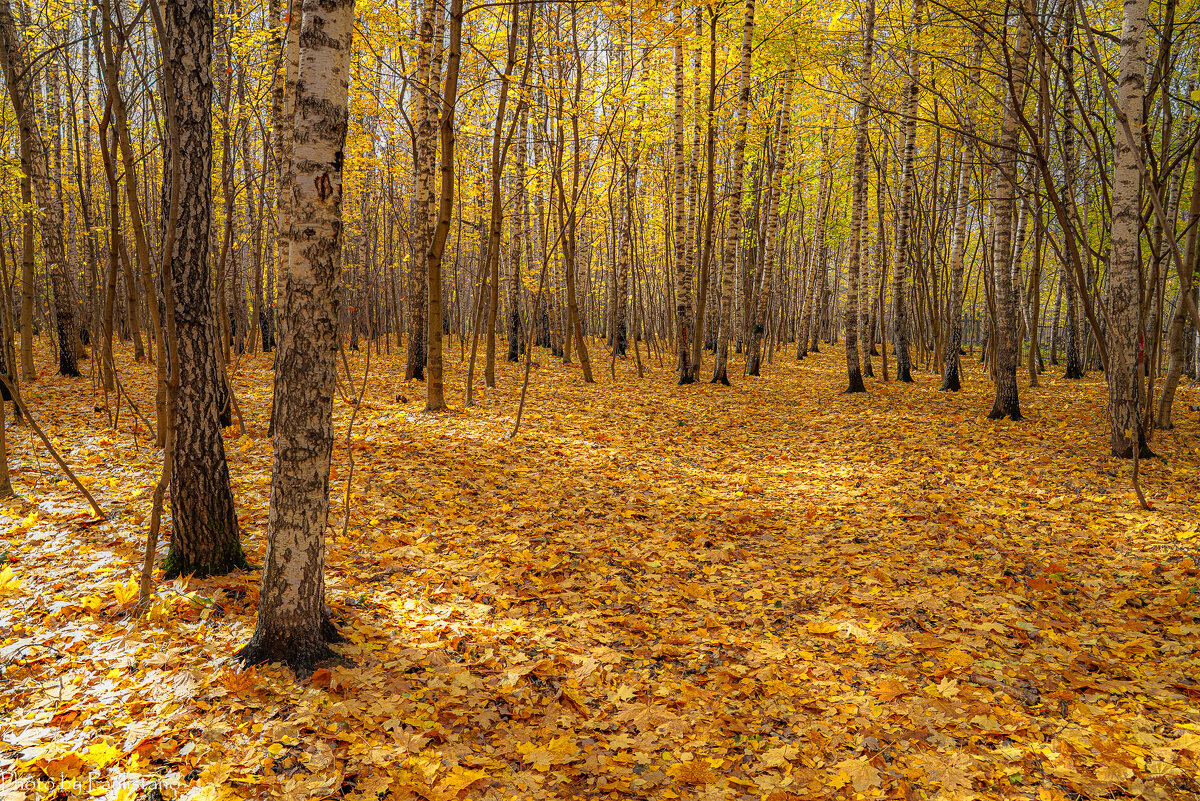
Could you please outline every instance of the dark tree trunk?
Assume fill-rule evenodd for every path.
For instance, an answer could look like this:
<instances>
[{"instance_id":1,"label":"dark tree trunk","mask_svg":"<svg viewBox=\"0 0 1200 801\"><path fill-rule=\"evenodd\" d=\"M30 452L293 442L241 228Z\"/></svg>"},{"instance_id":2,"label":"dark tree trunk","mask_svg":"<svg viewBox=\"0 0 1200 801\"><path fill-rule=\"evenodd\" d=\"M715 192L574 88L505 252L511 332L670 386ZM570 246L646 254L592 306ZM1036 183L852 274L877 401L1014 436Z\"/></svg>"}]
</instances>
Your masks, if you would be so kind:
<instances>
[{"instance_id":1,"label":"dark tree trunk","mask_svg":"<svg viewBox=\"0 0 1200 801\"><path fill-rule=\"evenodd\" d=\"M211 216L211 61L214 13L211 0L169 0L164 5L164 68L172 73L177 96L174 108L182 159L168 168L179 171L178 221L172 254L176 326L178 331L180 385L177 403L177 432L175 464L171 487L173 518L170 551L164 563L165 576L221 574L247 566L240 544L219 415L228 398L217 356L218 339L213 317L209 255Z\"/></svg>"}]
</instances>

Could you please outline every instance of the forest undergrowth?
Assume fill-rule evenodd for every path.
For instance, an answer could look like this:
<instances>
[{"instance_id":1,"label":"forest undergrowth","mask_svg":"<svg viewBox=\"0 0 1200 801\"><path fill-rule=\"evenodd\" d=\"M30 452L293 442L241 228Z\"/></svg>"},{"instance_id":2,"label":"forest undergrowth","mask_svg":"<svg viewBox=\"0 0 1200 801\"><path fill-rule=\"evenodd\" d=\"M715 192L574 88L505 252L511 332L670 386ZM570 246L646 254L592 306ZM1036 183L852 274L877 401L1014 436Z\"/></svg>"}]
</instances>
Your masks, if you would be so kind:
<instances>
[{"instance_id":1,"label":"forest undergrowth","mask_svg":"<svg viewBox=\"0 0 1200 801\"><path fill-rule=\"evenodd\" d=\"M779 353L762 378L742 378L741 356L730 364L735 386L675 386L669 364L617 362L615 383L598 364L595 386L539 349L522 430L508 441L524 366L498 364L497 386L463 409L463 370L448 352L447 413L425 413L423 383L405 383L403 352L375 356L347 451L346 430L365 359L349 354L355 386L338 399L325 593L345 642L334 647L343 659L300 679L278 665L242 670L232 656L254 632L270 488L271 355L241 356L231 368L248 435L229 429L226 444L250 572L162 583L147 614L135 617L136 579L161 457L124 401L116 430L87 381L44 374L24 392L39 421L112 518L98 521L26 429L7 421L16 500L5 502L0 624L0 781L9 797L373 799L632 798L674 799L939 798L1200 798L1200 515L1200 390L1181 386L1174 431L1157 432L1140 472L1152 512L1138 509L1127 462L1109 458L1103 374L1066 382L1054 366L1021 395L1025 422L986 422L992 388L975 359L964 359L964 392L940 393L938 377L919 371L914 386L868 380L868 393L844 396L845 357L831 347L798 363ZM118 365L129 395L153 417L153 374L121 351ZM354 461L348 528L342 536L349 457Z\"/></svg>"}]
</instances>

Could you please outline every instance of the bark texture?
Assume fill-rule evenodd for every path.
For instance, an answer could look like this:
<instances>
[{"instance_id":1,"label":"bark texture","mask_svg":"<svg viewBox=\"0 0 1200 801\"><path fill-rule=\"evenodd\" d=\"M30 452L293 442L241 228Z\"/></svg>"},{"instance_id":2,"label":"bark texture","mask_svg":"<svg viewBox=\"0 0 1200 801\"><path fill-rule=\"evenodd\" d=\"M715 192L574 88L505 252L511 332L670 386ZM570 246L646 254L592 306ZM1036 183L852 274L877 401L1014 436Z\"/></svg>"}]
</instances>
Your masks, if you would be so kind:
<instances>
[{"instance_id":1,"label":"bark texture","mask_svg":"<svg viewBox=\"0 0 1200 801\"><path fill-rule=\"evenodd\" d=\"M845 309L847 376L847 393L865 392L858 344L857 330L859 282L863 233L867 194L867 150L869 146L867 126L872 87L872 66L874 47L875 0L867 0L863 14L863 56L860 79L860 95L857 112L852 187L852 203L847 278L847 297Z\"/></svg>"},{"instance_id":2,"label":"bark texture","mask_svg":"<svg viewBox=\"0 0 1200 801\"><path fill-rule=\"evenodd\" d=\"M925 11L925 0L917 0L913 3L911 38L908 50L908 64L904 100L905 106L903 123L904 143L893 262L893 339L896 356L896 380L903 382L912 382L908 335L908 320L906 280L915 187L914 161L915 157L916 125L920 84L920 51L916 41L920 31Z\"/></svg>"},{"instance_id":3,"label":"bark texture","mask_svg":"<svg viewBox=\"0 0 1200 801\"><path fill-rule=\"evenodd\" d=\"M724 242L721 299L721 315L713 382L729 385L727 371L728 353L733 323L733 308L736 302L734 278L742 232L742 211L746 136L751 90L750 80L755 20L755 0L746 0L746 5L741 52L738 117L733 148L733 159L729 208Z\"/></svg>"},{"instance_id":4,"label":"bark texture","mask_svg":"<svg viewBox=\"0 0 1200 801\"><path fill-rule=\"evenodd\" d=\"M794 58L789 64L784 78L783 99L780 110L773 155L772 179L768 190L767 207L767 230L763 247L763 267L754 314L747 356L747 371L749 375L759 375L761 369L763 342L768 313L778 240L782 181L786 160L786 152L790 135L790 123L792 84L796 64Z\"/></svg>"},{"instance_id":5,"label":"bark texture","mask_svg":"<svg viewBox=\"0 0 1200 801\"><path fill-rule=\"evenodd\" d=\"M426 332L428 311L426 254L433 234L434 167L437 153L438 94L433 84L433 43L435 32L441 30L441 4L432 0L426 3L421 22L416 85L414 90L416 102L416 130L414 175L416 179L411 218L413 243L410 265L408 296L408 342L406 380L424 379L428 353ZM436 81L440 85L440 73Z\"/></svg>"},{"instance_id":6,"label":"bark texture","mask_svg":"<svg viewBox=\"0 0 1200 801\"><path fill-rule=\"evenodd\" d=\"M177 403L175 464L171 482L172 525L170 550L164 564L165 575L216 575L247 566L241 548L219 416L226 393L217 352L219 344L213 315L209 253L212 210L211 171L211 129L213 10L211 0L170 0L164 3L164 69L171 72L176 93L174 111L181 163L169 163L168 172L177 172L166 184L179 179L178 216L171 255L178 346L180 384Z\"/></svg>"},{"instance_id":7,"label":"bark texture","mask_svg":"<svg viewBox=\"0 0 1200 801\"><path fill-rule=\"evenodd\" d=\"M961 387L959 353L962 341L962 319L964 258L967 235L967 218L970 180L972 171L974 148L974 115L976 104L975 88L980 82L983 43L982 29L976 39L972 52L967 101L964 116L964 135L959 149L960 159L958 182L955 190L953 226L950 256L951 283L950 287L948 332L943 367L941 390L958 392Z\"/></svg>"},{"instance_id":8,"label":"bark texture","mask_svg":"<svg viewBox=\"0 0 1200 801\"><path fill-rule=\"evenodd\" d=\"M1151 455L1146 444L1139 407L1140 377L1144 348L1141 323L1141 277L1140 232L1141 180L1139 147L1145 89L1146 36L1148 24L1148 0L1124 0L1117 91L1117 113L1125 118L1126 126L1119 126L1114 141L1111 216L1111 243L1105 287L1108 325L1105 332L1109 359L1106 372L1111 449L1114 456L1132 459L1136 447L1143 457Z\"/></svg>"},{"instance_id":9,"label":"bark texture","mask_svg":"<svg viewBox=\"0 0 1200 801\"><path fill-rule=\"evenodd\" d=\"M1003 115L996 158L997 172L993 212L994 226L992 266L996 300L996 329L995 400L988 419L1022 419L1016 377L1018 354L1017 313L1018 293L1011 270L1014 208L1017 179L1017 147L1019 136L1019 110L1016 105L1021 102L1032 38L1030 27L1028 0L1024 0L1017 11L1016 41L1010 61L1011 67L1006 90L1002 93Z\"/></svg>"},{"instance_id":10,"label":"bark texture","mask_svg":"<svg viewBox=\"0 0 1200 801\"><path fill-rule=\"evenodd\" d=\"M332 637L324 607L324 530L328 519L330 457L333 438L332 405L336 376L335 358L338 334L338 293L343 235L341 219L343 154L346 132L350 48L354 18L353 0L305 0L300 39L300 55L291 174L294 198L288 277L283 296L276 380L274 451L266 559L256 632L241 655L247 662L280 661L302 670L330 653L327 642Z\"/></svg>"}]
</instances>

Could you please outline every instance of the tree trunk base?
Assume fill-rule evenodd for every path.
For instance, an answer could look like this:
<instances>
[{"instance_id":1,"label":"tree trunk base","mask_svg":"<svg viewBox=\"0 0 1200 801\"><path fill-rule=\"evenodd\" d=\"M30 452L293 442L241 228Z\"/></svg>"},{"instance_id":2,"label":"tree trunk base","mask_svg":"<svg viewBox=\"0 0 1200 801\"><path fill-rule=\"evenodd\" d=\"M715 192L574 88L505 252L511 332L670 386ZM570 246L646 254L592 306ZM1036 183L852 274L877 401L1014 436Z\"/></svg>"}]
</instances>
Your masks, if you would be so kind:
<instances>
[{"instance_id":1,"label":"tree trunk base","mask_svg":"<svg viewBox=\"0 0 1200 801\"><path fill-rule=\"evenodd\" d=\"M337 658L336 654L322 638L306 638L303 642L292 639L273 638L269 641L256 638L247 645L235 653L234 657L248 667L266 663L281 663L288 666L300 677L308 677L319 662Z\"/></svg>"},{"instance_id":2,"label":"tree trunk base","mask_svg":"<svg viewBox=\"0 0 1200 801\"><path fill-rule=\"evenodd\" d=\"M1157 455L1149 447L1147 443L1143 437L1140 443L1138 454L1138 460L1145 459L1157 458ZM1112 451L1112 457L1123 459L1132 459L1133 455L1132 448L1127 451L1119 452L1114 448Z\"/></svg>"},{"instance_id":3,"label":"tree trunk base","mask_svg":"<svg viewBox=\"0 0 1200 801\"><path fill-rule=\"evenodd\" d=\"M1009 407L998 402L988 416L988 420L1000 420L1005 418L1009 418L1013 421L1020 421L1024 419L1018 407Z\"/></svg>"},{"instance_id":4,"label":"tree trunk base","mask_svg":"<svg viewBox=\"0 0 1200 801\"><path fill-rule=\"evenodd\" d=\"M206 564L202 563L193 563L183 558L173 549L169 551L162 564L164 580L169 580L182 576L194 576L200 578L223 575L239 570L249 570L253 569L246 559L239 543L235 541L224 554L219 555Z\"/></svg>"}]
</instances>

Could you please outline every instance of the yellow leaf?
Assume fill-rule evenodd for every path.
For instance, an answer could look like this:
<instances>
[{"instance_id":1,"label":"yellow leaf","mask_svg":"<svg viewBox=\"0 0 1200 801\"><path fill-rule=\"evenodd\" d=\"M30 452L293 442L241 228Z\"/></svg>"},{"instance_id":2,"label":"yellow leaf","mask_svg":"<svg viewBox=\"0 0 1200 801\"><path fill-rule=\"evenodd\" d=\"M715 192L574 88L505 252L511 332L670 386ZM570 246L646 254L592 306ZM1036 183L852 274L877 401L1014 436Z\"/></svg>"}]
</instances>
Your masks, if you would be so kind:
<instances>
[{"instance_id":1,"label":"yellow leaf","mask_svg":"<svg viewBox=\"0 0 1200 801\"><path fill-rule=\"evenodd\" d=\"M120 757L121 751L112 745L107 743L93 743L88 749L84 757L87 762L99 768L103 768L115 761Z\"/></svg>"},{"instance_id":2,"label":"yellow leaf","mask_svg":"<svg viewBox=\"0 0 1200 801\"><path fill-rule=\"evenodd\" d=\"M693 759L688 761L676 763L667 768L666 773L681 784L702 785L713 783L718 779L706 760Z\"/></svg>"},{"instance_id":3,"label":"yellow leaf","mask_svg":"<svg viewBox=\"0 0 1200 801\"><path fill-rule=\"evenodd\" d=\"M870 787L879 785L880 780L878 771L863 757L849 758L837 764L838 777L852 783L855 791L859 793L865 793Z\"/></svg>"},{"instance_id":4,"label":"yellow leaf","mask_svg":"<svg viewBox=\"0 0 1200 801\"><path fill-rule=\"evenodd\" d=\"M488 778L487 770L473 770L461 768L456 768L440 781L440 789L452 796L478 781Z\"/></svg>"},{"instance_id":5,"label":"yellow leaf","mask_svg":"<svg viewBox=\"0 0 1200 801\"><path fill-rule=\"evenodd\" d=\"M812 622L807 625L807 631L812 634L831 634L837 632L839 628L838 624L830 622Z\"/></svg>"},{"instance_id":6,"label":"yellow leaf","mask_svg":"<svg viewBox=\"0 0 1200 801\"><path fill-rule=\"evenodd\" d=\"M969 668L973 666L975 661L973 657L959 649L952 649L946 653L943 661L950 667L955 670L960 670Z\"/></svg>"},{"instance_id":7,"label":"yellow leaf","mask_svg":"<svg viewBox=\"0 0 1200 801\"><path fill-rule=\"evenodd\" d=\"M760 754L760 759L765 766L769 768L784 768L788 766L792 760L798 759L799 753L799 747L794 745L787 745L770 749Z\"/></svg>"},{"instance_id":8,"label":"yellow leaf","mask_svg":"<svg viewBox=\"0 0 1200 801\"><path fill-rule=\"evenodd\" d=\"M18 592L21 586L21 581L17 579L14 572L10 566L5 566L0 572L0 593Z\"/></svg>"},{"instance_id":9,"label":"yellow leaf","mask_svg":"<svg viewBox=\"0 0 1200 801\"><path fill-rule=\"evenodd\" d=\"M135 579L131 578L123 583L117 583L114 587L113 594L119 604L123 606L131 602L137 598L139 594L139 588L138 583Z\"/></svg>"}]
</instances>

